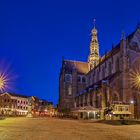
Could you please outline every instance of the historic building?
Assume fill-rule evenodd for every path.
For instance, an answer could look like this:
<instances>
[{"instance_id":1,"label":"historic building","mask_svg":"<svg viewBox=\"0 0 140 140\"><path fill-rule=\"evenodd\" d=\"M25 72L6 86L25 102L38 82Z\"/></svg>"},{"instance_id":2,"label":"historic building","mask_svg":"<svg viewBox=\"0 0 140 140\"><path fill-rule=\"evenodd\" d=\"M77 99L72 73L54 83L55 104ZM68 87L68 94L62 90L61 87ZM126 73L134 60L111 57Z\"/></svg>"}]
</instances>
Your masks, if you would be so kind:
<instances>
[{"instance_id":1,"label":"historic building","mask_svg":"<svg viewBox=\"0 0 140 140\"><path fill-rule=\"evenodd\" d=\"M140 118L140 26L138 25L134 32L127 36L123 33L120 42L116 46L112 46L112 51L106 52L104 56L100 57L99 50L98 38L97 33L97 28L93 27L90 45L90 53L88 57L88 62L83 62L67 60L62 60L62 67L60 72L59 83L59 111L62 112L69 111L79 118L90 118L99 119L97 118L104 119L112 119L135 118Z\"/></svg>"},{"instance_id":2,"label":"historic building","mask_svg":"<svg viewBox=\"0 0 140 140\"><path fill-rule=\"evenodd\" d=\"M55 110L52 102L49 102L43 99L39 99L39 98L35 96L31 96L30 98L29 96L29 101L31 105L31 108L32 116L36 117L37 116L54 116L52 115Z\"/></svg>"},{"instance_id":3,"label":"historic building","mask_svg":"<svg viewBox=\"0 0 140 140\"><path fill-rule=\"evenodd\" d=\"M11 93L5 92L7 93L1 93L0 96L0 117L1 115L8 116L27 116L27 115L31 117L44 116L53 116L55 111L54 107L52 102L49 102L43 99L39 99L38 97L34 96L27 96L19 94Z\"/></svg>"},{"instance_id":4,"label":"historic building","mask_svg":"<svg viewBox=\"0 0 140 140\"><path fill-rule=\"evenodd\" d=\"M10 93L2 93L4 94L0 94L0 114L4 115L15 116L27 115L28 109L28 97L23 95Z\"/></svg>"}]
</instances>

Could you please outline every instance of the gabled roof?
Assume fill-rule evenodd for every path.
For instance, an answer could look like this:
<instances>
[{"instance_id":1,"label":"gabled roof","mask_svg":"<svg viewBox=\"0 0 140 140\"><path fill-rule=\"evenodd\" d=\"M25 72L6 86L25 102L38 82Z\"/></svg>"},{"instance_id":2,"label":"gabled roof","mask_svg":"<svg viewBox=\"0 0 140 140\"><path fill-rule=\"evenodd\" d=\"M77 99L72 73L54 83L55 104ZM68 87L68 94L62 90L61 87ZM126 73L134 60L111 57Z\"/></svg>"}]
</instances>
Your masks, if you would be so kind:
<instances>
[{"instance_id":1,"label":"gabled roof","mask_svg":"<svg viewBox=\"0 0 140 140\"><path fill-rule=\"evenodd\" d=\"M63 67L65 71L66 72L70 72L71 74L73 70L75 70L80 74L84 74L88 73L89 69L88 68L88 63L84 62L76 61L68 60L64 60L63 63Z\"/></svg>"},{"instance_id":2,"label":"gabled roof","mask_svg":"<svg viewBox=\"0 0 140 140\"><path fill-rule=\"evenodd\" d=\"M15 97L28 98L29 96L18 94L6 92L5 93L1 93L1 95L7 94L14 97Z\"/></svg>"},{"instance_id":3,"label":"gabled roof","mask_svg":"<svg viewBox=\"0 0 140 140\"><path fill-rule=\"evenodd\" d=\"M39 98L35 96L29 96L35 101L39 101Z\"/></svg>"}]
</instances>

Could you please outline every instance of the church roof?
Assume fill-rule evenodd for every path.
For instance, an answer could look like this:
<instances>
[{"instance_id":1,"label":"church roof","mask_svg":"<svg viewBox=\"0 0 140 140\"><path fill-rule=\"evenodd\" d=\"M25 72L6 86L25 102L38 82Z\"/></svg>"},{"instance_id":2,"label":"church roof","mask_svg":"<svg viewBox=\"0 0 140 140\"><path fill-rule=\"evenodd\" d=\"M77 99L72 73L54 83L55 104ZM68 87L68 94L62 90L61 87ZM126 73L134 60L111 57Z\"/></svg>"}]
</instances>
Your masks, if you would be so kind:
<instances>
[{"instance_id":1,"label":"church roof","mask_svg":"<svg viewBox=\"0 0 140 140\"><path fill-rule=\"evenodd\" d=\"M86 74L91 72L92 70L90 72L88 65L88 63L86 62L76 61L68 60L64 60L63 63L63 67L65 70L65 72L69 72L72 73L72 70L76 69L78 73L82 74ZM101 57L98 64L93 68L96 69L98 67L108 59L120 51L120 41L119 43L103 56ZM125 38L129 40L128 41L129 43L137 31L138 30L140 30L140 25L138 25L135 31L130 34Z\"/></svg>"},{"instance_id":2,"label":"church roof","mask_svg":"<svg viewBox=\"0 0 140 140\"><path fill-rule=\"evenodd\" d=\"M105 54L105 55L100 58L99 63L93 68L96 69L98 67L108 59L114 55L118 52L120 51L120 41L116 46L111 49L113 50L111 50ZM140 25L138 25L136 29L134 30L136 31L134 31L125 38L128 39L128 44L134 36L138 29L139 31L140 29ZM93 71L92 70L90 71L89 72L89 73Z\"/></svg>"},{"instance_id":3,"label":"church roof","mask_svg":"<svg viewBox=\"0 0 140 140\"><path fill-rule=\"evenodd\" d=\"M74 71L74 69L80 74L84 74L88 73L89 69L88 68L88 63L79 61L65 60L64 59L64 63L62 64L64 64L64 68L66 72L72 72L73 69Z\"/></svg>"}]
</instances>

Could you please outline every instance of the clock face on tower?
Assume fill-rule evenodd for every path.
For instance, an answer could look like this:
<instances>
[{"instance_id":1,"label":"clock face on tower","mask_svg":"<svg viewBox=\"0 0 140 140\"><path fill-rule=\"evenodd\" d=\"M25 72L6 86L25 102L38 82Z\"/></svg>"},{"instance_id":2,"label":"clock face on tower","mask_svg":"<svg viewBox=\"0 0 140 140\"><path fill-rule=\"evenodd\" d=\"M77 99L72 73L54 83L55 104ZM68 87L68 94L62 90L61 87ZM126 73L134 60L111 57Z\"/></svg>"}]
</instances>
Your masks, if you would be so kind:
<instances>
[{"instance_id":1,"label":"clock face on tower","mask_svg":"<svg viewBox=\"0 0 140 140\"><path fill-rule=\"evenodd\" d=\"M65 82L72 82L72 75L70 74L65 74Z\"/></svg>"}]
</instances>

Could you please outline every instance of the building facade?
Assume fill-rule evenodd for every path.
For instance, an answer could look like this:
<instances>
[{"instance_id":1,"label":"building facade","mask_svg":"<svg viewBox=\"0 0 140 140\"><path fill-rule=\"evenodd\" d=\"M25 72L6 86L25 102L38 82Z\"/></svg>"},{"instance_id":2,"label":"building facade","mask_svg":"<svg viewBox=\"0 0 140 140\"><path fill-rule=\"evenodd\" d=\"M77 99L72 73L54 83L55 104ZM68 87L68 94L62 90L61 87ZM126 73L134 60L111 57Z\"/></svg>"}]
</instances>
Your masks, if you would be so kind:
<instances>
[{"instance_id":1,"label":"building facade","mask_svg":"<svg viewBox=\"0 0 140 140\"><path fill-rule=\"evenodd\" d=\"M25 116L30 117L47 116L53 116L55 111L55 109L52 102L49 102L43 99L39 99L38 97L34 96L27 96L19 94L9 93L5 92L7 93L1 93L0 96L0 116Z\"/></svg>"},{"instance_id":2,"label":"building facade","mask_svg":"<svg viewBox=\"0 0 140 140\"><path fill-rule=\"evenodd\" d=\"M90 45L90 53L88 58L88 62L79 62L75 61L63 60L59 80L59 110L65 110L67 107L77 118L90 118L99 119L97 118L103 119L108 118L106 119L140 118L140 28L139 24L133 33L126 37L123 33L120 42L116 46L112 46L112 51L106 52L104 56L100 57L99 50L98 38L97 33L97 28L93 27Z\"/></svg>"},{"instance_id":3,"label":"building facade","mask_svg":"<svg viewBox=\"0 0 140 140\"><path fill-rule=\"evenodd\" d=\"M12 116L26 116L28 111L28 100L27 96L17 94L9 93L2 93L4 94L0 94L0 113L1 115Z\"/></svg>"},{"instance_id":4,"label":"building facade","mask_svg":"<svg viewBox=\"0 0 140 140\"><path fill-rule=\"evenodd\" d=\"M34 117L41 116L48 116L46 117L54 116L55 109L52 102L49 102L43 99L39 99L38 97L32 96L33 97L29 97L31 98L29 99L31 104L32 114Z\"/></svg>"}]
</instances>

